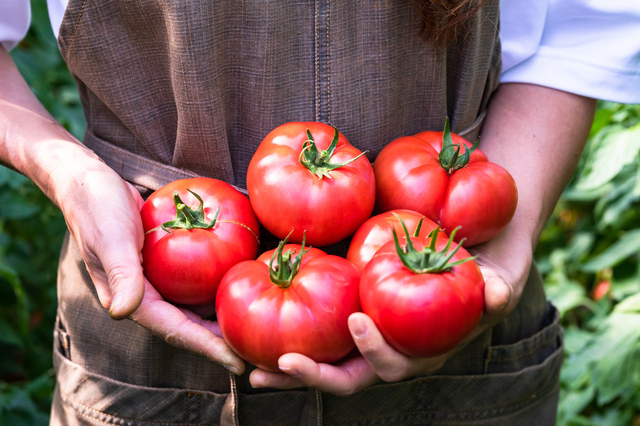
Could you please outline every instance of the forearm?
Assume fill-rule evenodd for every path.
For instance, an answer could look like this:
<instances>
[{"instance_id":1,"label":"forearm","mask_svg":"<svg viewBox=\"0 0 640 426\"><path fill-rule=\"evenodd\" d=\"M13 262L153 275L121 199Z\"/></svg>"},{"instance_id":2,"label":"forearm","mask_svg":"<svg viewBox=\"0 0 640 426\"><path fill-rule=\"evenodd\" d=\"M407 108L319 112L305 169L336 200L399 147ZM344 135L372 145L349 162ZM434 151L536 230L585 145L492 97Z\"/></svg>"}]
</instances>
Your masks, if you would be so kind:
<instances>
[{"instance_id":1,"label":"forearm","mask_svg":"<svg viewBox=\"0 0 640 426\"><path fill-rule=\"evenodd\" d=\"M490 161L500 164L512 174L518 187L518 206L512 221L504 231L491 241L473 248L474 253L480 255L479 264L498 271L509 287L509 295L504 294L505 287L498 286L485 294L488 312L510 312L518 303L531 266L533 252L543 229L578 162L589 132L595 110L596 100L536 85L510 83L502 85L492 99L482 133L481 149L489 156ZM485 280L492 279L485 275Z\"/></svg>"},{"instance_id":2,"label":"forearm","mask_svg":"<svg viewBox=\"0 0 640 426\"><path fill-rule=\"evenodd\" d=\"M513 175L518 188L518 208L509 228L517 228L519 235L528 239L533 249L562 192L569 180L578 162L589 132L596 106L596 100L541 86L527 84L509 83L501 86L492 99L482 133L481 149L489 156L490 160L503 166Z\"/></svg>"},{"instance_id":3,"label":"forearm","mask_svg":"<svg viewBox=\"0 0 640 426\"><path fill-rule=\"evenodd\" d=\"M87 168L100 161L98 157L80 143L50 115L34 95L20 74L8 53L4 48L0 46L0 163L19 171L34 181L54 202L59 203L57 196L60 185L72 185L68 176Z\"/></svg>"}]
</instances>

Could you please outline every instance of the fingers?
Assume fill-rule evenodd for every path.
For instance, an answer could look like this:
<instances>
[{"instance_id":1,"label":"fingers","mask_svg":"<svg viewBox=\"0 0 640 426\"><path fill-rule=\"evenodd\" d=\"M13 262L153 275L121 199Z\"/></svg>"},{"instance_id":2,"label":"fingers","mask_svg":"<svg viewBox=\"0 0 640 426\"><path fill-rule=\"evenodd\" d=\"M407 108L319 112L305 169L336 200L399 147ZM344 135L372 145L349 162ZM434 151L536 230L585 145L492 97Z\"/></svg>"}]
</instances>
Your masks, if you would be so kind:
<instances>
[{"instance_id":1,"label":"fingers","mask_svg":"<svg viewBox=\"0 0 640 426\"><path fill-rule=\"evenodd\" d=\"M106 306L109 310L111 317L115 319L122 319L131 315L138 307L143 299L144 291L144 279L142 267L139 258L139 252L136 247L130 244L128 245L110 245L98 255L106 276L108 287L113 300Z\"/></svg>"},{"instance_id":2,"label":"fingers","mask_svg":"<svg viewBox=\"0 0 640 426\"><path fill-rule=\"evenodd\" d=\"M236 374L242 374L245 370L244 361L235 354L218 334L219 328L216 322L205 320L188 310L179 308L164 301L149 282L145 280L146 289L143 300L138 309L133 314L131 318L157 336L173 346L205 356L210 360L221 364L226 368Z\"/></svg>"},{"instance_id":3,"label":"fingers","mask_svg":"<svg viewBox=\"0 0 640 426\"><path fill-rule=\"evenodd\" d=\"M360 313L354 313L349 317L348 324L353 337L360 352L381 379L388 382L393 382L401 380L413 374L413 366L411 359L393 349L384 339L373 322L367 315Z\"/></svg>"},{"instance_id":4,"label":"fingers","mask_svg":"<svg viewBox=\"0 0 640 426\"><path fill-rule=\"evenodd\" d=\"M300 387L311 387L334 394L344 396L352 394L379 381L378 377L363 357L352 358L336 366L322 363L317 363L304 355L292 353L283 355L279 360L279 368L284 373L274 373L261 370L254 370L250 376L250 381L253 387L269 387L283 389L290 389Z\"/></svg>"},{"instance_id":5,"label":"fingers","mask_svg":"<svg viewBox=\"0 0 640 426\"><path fill-rule=\"evenodd\" d=\"M487 267L480 267L481 271L483 275L485 282L484 296L485 300L485 313L489 315L499 315L506 312L512 297L512 292L511 288L507 283L494 269Z\"/></svg>"}]
</instances>

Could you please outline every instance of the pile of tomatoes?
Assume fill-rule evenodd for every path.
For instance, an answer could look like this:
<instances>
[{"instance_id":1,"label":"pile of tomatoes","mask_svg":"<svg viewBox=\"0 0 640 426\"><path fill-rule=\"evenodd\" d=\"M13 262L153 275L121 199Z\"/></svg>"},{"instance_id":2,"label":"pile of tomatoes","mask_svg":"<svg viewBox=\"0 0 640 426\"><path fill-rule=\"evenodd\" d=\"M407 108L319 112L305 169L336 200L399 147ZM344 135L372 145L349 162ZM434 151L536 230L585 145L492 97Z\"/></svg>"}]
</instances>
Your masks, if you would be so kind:
<instances>
[{"instance_id":1,"label":"pile of tomatoes","mask_svg":"<svg viewBox=\"0 0 640 426\"><path fill-rule=\"evenodd\" d=\"M382 150L372 167L367 158L333 127L317 122L287 123L269 132L256 151L247 170L248 198L228 184L215 179L199 178L175 181L151 194L141 209L146 241L142 252L145 275L166 300L180 305L214 305L224 339L243 359L266 370L278 371L278 357L289 352L301 353L319 362L336 362L346 356L355 346L346 323L350 314L361 311L370 316L388 343L404 354L417 357L434 356L452 349L478 325L484 308L484 281L477 264L464 248L490 240L505 228L515 212L518 197L514 180L505 169L493 163L474 145L449 131L448 119L443 132L425 132L397 139ZM260 224L282 241L277 248L258 256ZM347 258L331 255L317 248L331 245L351 237Z\"/></svg>"}]
</instances>

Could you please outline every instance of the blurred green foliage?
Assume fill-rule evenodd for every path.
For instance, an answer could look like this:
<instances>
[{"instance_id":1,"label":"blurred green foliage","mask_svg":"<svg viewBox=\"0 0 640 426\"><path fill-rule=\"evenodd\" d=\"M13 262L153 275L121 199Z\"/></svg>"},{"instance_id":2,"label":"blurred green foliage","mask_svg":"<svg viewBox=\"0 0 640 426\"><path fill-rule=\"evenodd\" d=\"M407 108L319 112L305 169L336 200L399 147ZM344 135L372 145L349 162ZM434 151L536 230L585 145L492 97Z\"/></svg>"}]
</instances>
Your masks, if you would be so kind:
<instances>
[{"instance_id":1,"label":"blurred green foliage","mask_svg":"<svg viewBox=\"0 0 640 426\"><path fill-rule=\"evenodd\" d=\"M29 179L4 167L0 168L0 425L48 425L54 378L52 363L53 327L56 313L56 269L61 243L66 227L61 213ZM12 50L11 55L33 91L48 110L77 137L82 137L86 124L75 83L59 53L47 13L45 0L32 2L33 22L27 36L18 47Z\"/></svg>"},{"instance_id":2,"label":"blurred green foliage","mask_svg":"<svg viewBox=\"0 0 640 426\"><path fill-rule=\"evenodd\" d=\"M558 417L559 425L640 425L640 366L640 173L640 106L600 102L587 146L574 176L543 233L535 256L544 277L548 296L560 310L565 331L566 357L561 376L561 396ZM56 303L55 282L57 259L65 224L58 209L52 205L34 184L19 174L0 167L0 354L0 425L47 425L54 381L51 352ZM48 110L79 139L86 125L75 84L59 54L47 15L45 0L32 0L33 21L28 36L11 54L31 88Z\"/></svg>"},{"instance_id":3,"label":"blurred green foliage","mask_svg":"<svg viewBox=\"0 0 640 426\"><path fill-rule=\"evenodd\" d=\"M536 252L536 260L544 276L547 295L560 310L566 338L566 357L561 376L561 396L558 419L560 425L640 425L640 380L640 172L640 106L600 102L587 145L578 167L545 229Z\"/></svg>"}]
</instances>

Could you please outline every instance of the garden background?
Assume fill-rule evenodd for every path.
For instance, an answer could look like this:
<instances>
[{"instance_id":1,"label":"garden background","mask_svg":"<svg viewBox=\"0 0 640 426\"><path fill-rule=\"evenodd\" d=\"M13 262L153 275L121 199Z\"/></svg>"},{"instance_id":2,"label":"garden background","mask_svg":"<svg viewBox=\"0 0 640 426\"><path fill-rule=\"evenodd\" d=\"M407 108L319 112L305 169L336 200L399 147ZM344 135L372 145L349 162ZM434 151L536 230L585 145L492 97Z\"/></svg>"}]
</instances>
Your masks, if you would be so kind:
<instances>
[{"instance_id":1,"label":"garden background","mask_svg":"<svg viewBox=\"0 0 640 426\"><path fill-rule=\"evenodd\" d=\"M535 256L544 278L547 295L560 310L565 331L566 357L561 375L561 397L558 416L559 425L640 425L640 172L640 106L600 102L588 143L577 170L545 229ZM52 363L52 335L56 305L56 266L65 224L60 213L31 181L21 175L0 166L0 425L47 425L54 382ZM59 54L47 15L46 0L32 0L33 21L28 36L11 54L33 91L51 114L81 140L85 123L76 86Z\"/></svg>"}]
</instances>

